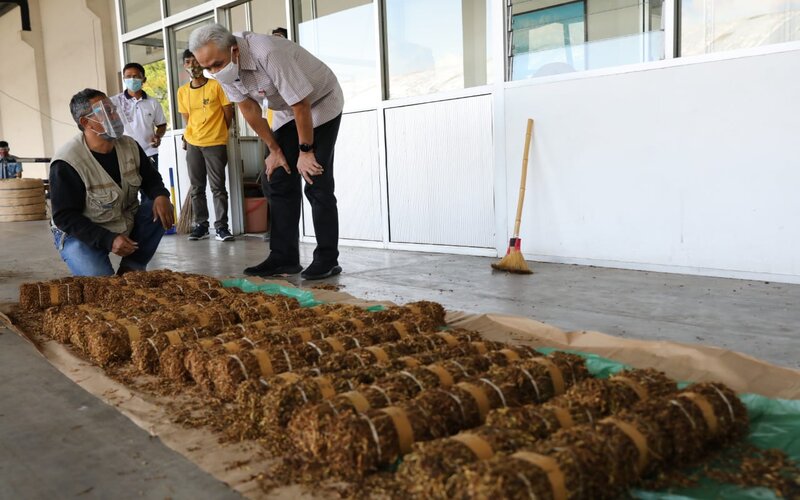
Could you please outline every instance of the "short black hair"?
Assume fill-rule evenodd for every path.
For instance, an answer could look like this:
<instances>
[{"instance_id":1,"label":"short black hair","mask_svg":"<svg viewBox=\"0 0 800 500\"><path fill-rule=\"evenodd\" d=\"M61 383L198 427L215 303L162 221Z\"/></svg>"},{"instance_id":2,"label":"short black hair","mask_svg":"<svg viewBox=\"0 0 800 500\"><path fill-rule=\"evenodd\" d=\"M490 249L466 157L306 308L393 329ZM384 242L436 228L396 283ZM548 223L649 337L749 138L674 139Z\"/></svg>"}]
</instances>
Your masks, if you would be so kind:
<instances>
[{"instance_id":1,"label":"short black hair","mask_svg":"<svg viewBox=\"0 0 800 500\"><path fill-rule=\"evenodd\" d=\"M9 146L8 142L6 141L0 141L0 148L8 148Z\"/></svg>"},{"instance_id":2,"label":"short black hair","mask_svg":"<svg viewBox=\"0 0 800 500\"><path fill-rule=\"evenodd\" d=\"M188 58L193 58L195 57L193 53L188 49L185 49L182 56L182 60L184 60Z\"/></svg>"},{"instance_id":3,"label":"short black hair","mask_svg":"<svg viewBox=\"0 0 800 500\"><path fill-rule=\"evenodd\" d=\"M70 101L70 111L74 120L78 126L79 130L83 131L84 129L80 124L80 118L90 113L91 109L90 101L95 98L100 96L104 97L107 95L101 91L89 88L86 88L73 95Z\"/></svg>"},{"instance_id":4,"label":"short black hair","mask_svg":"<svg viewBox=\"0 0 800 500\"><path fill-rule=\"evenodd\" d=\"M123 74L127 69L131 69L132 68L138 70L144 79L146 75L144 67L140 64L135 62L133 62L126 64L123 68Z\"/></svg>"},{"instance_id":5,"label":"short black hair","mask_svg":"<svg viewBox=\"0 0 800 500\"><path fill-rule=\"evenodd\" d=\"M276 27L278 28L273 29L271 34L274 35L278 34L282 34L283 37L288 39L288 31L286 28L280 27Z\"/></svg>"}]
</instances>

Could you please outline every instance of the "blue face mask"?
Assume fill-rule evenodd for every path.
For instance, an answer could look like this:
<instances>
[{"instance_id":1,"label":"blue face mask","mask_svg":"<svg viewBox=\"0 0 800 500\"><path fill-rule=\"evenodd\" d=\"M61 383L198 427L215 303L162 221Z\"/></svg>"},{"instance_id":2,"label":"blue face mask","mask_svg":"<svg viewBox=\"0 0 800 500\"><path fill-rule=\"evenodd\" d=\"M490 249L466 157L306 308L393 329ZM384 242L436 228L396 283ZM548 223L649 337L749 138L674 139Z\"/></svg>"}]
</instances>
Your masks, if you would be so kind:
<instances>
[{"instance_id":1,"label":"blue face mask","mask_svg":"<svg viewBox=\"0 0 800 500\"><path fill-rule=\"evenodd\" d=\"M126 89L132 92L138 92L142 87L143 83L143 79L133 78L127 78L123 79L123 83Z\"/></svg>"}]
</instances>

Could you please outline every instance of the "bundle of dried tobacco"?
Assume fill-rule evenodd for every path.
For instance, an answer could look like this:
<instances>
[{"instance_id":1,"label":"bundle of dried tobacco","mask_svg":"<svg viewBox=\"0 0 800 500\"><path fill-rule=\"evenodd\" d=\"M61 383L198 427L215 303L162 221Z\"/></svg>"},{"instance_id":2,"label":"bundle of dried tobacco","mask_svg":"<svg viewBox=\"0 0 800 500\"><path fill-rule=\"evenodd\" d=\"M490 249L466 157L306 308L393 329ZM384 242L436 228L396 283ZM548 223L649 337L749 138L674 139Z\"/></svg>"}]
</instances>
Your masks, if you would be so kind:
<instances>
[{"instance_id":1,"label":"bundle of dried tobacco","mask_svg":"<svg viewBox=\"0 0 800 500\"><path fill-rule=\"evenodd\" d=\"M555 353L545 358L532 358L492 370L484 376L457 383L446 389L425 390L416 398L394 406L353 414L344 414L334 420L327 435L321 438L328 442L319 448L325 451L325 456L315 458L328 461L332 471L347 477L358 477L393 463L400 457L410 452L412 443L448 436L483 423L489 411L494 408L518 405L533 401L543 401L564 392L568 387L588 376L582 357L569 354Z\"/></svg>"},{"instance_id":2,"label":"bundle of dried tobacco","mask_svg":"<svg viewBox=\"0 0 800 500\"><path fill-rule=\"evenodd\" d=\"M446 389L461 381L484 373L494 366L505 366L522 358L516 351L506 350L492 351L500 356L489 356L482 354L449 359L425 366L413 366L401 371L392 373L366 386L340 394L329 400L302 409L295 414L288 427L289 435L297 449L309 456L319 456L324 454L326 442L324 438L332 421L343 413L352 412L363 412L396 404L414 397L424 390L440 387ZM531 356L540 354L531 350L524 354Z\"/></svg>"},{"instance_id":3,"label":"bundle of dried tobacco","mask_svg":"<svg viewBox=\"0 0 800 500\"><path fill-rule=\"evenodd\" d=\"M416 444L414 452L405 458L397 474L410 493L424 497L446 498L445 480L465 465L491 457L496 453L510 453L543 439L560 429L585 424L591 424L603 417L630 407L641 399L662 397L677 390L676 383L657 370L627 370L610 379L587 379L574 386L565 393L542 405L537 404L492 410L488 415L485 426L446 439Z\"/></svg>"}]
</instances>

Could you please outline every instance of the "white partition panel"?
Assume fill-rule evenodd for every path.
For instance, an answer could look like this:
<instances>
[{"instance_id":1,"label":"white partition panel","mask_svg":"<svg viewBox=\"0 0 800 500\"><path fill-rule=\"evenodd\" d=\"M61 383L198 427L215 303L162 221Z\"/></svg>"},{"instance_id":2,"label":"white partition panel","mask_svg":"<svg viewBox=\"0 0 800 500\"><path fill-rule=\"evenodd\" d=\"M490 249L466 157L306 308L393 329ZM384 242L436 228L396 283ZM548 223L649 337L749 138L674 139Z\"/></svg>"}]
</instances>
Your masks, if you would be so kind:
<instances>
[{"instance_id":1,"label":"white partition panel","mask_svg":"<svg viewBox=\"0 0 800 500\"><path fill-rule=\"evenodd\" d=\"M379 169L378 126L376 110L367 112L350 113L343 115L336 147L334 173L339 214L340 238L345 239L378 241L382 240L382 234ZM314 235L310 204L304 196L303 209L303 233L308 236Z\"/></svg>"},{"instance_id":2,"label":"white partition panel","mask_svg":"<svg viewBox=\"0 0 800 500\"><path fill-rule=\"evenodd\" d=\"M800 124L800 100L796 99L800 50L783 53L674 66L566 81L518 84L505 92L505 115L508 200L515 200L526 118L536 119L521 234L526 257L539 260L777 281L800 282L800 225L796 219L800 210L800 169L796 154ZM508 203L508 226L513 225L513 203Z\"/></svg>"},{"instance_id":3,"label":"white partition panel","mask_svg":"<svg viewBox=\"0 0 800 500\"><path fill-rule=\"evenodd\" d=\"M415 243L486 248L495 247L494 234L492 115L492 98L489 94L446 101L394 108L385 110L390 233L392 242Z\"/></svg>"}]
</instances>

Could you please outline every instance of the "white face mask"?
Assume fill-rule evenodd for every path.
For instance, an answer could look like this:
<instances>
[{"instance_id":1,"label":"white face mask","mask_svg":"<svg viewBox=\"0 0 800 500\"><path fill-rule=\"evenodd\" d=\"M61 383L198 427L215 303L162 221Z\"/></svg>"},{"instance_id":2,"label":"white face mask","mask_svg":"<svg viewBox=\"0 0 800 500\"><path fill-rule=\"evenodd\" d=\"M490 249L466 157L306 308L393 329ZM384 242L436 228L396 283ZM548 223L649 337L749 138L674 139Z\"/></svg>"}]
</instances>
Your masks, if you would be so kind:
<instances>
[{"instance_id":1,"label":"white face mask","mask_svg":"<svg viewBox=\"0 0 800 500\"><path fill-rule=\"evenodd\" d=\"M215 73L212 73L207 70L204 70L204 76L217 80L220 84L231 84L237 80L239 76L239 64L233 61L233 47L231 47L231 61L226 66Z\"/></svg>"}]
</instances>

